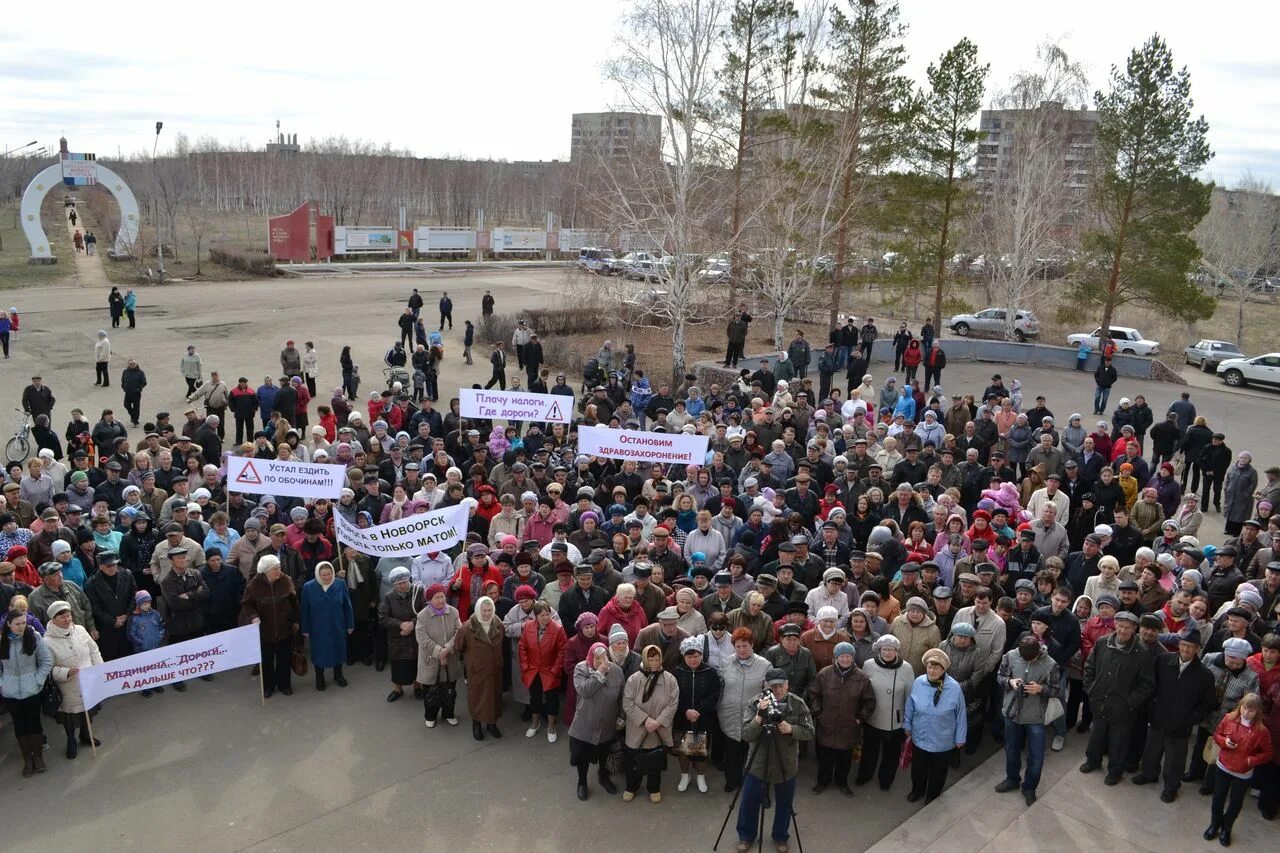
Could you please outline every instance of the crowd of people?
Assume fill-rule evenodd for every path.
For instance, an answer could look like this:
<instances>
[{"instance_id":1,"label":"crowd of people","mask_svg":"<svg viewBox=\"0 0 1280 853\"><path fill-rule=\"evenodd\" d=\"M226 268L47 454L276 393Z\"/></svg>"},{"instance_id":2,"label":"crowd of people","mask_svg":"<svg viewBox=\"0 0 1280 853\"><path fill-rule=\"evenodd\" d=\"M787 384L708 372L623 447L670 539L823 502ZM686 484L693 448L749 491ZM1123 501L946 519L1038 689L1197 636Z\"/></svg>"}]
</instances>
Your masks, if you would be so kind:
<instances>
[{"instance_id":1,"label":"crowd of people","mask_svg":"<svg viewBox=\"0 0 1280 853\"><path fill-rule=\"evenodd\" d=\"M1008 777L996 788L1035 801L1046 750L1062 751L1072 730L1086 737L1082 773L1105 768L1105 785L1159 783L1166 804L1190 781L1213 798L1206 837L1227 845L1250 786L1268 820L1280 805L1280 553L1280 467L1257 474L1250 452L1232 452L1185 392L1160 415L1138 394L1091 427L996 375L979 395L914 380L919 364L940 384L939 341L907 334L902 381L869 373L874 330L835 331L820 360L822 377L847 364L849 388L814 388L802 332L782 356L732 378L651 383L631 351L602 346L590 368L601 381L579 390L541 364L535 332L522 324L513 343L531 389L564 396L577 415L573 425L479 421L392 378L360 410L349 347L340 359L344 381L321 403L315 345L282 348L280 381L225 383L190 346L180 365L190 405L177 423L163 410L133 434L108 408L94 424L76 407L62 436L53 430L55 395L36 375L21 400L35 420L36 457L7 465L0 507L0 687L29 775L44 771L41 705L64 725L67 759L91 740L75 676L79 668L244 624L260 624L264 695L292 695L295 651L306 650L318 690L343 686L357 663L389 675L388 703L411 695L423 703L425 727L460 725L462 689L474 739L501 738L504 708L518 706L526 737L567 738L579 799L589 799L591 767L602 790L661 802L664 773L676 763L676 792L710 791L710 767L741 797L740 850L757 838L760 802L773 798L772 841L785 851L800 759L814 757L817 795L872 783L887 792L900 768L909 768L911 803L939 797L951 770L988 735L1004 743ZM458 504L468 507L467 541L445 551L378 559L336 538L335 515L363 528ZM349 480L336 501L234 492L224 482L227 455L345 464ZM670 466L579 455L574 440L582 423L707 436L703 464ZM144 379L120 377L132 425L139 424ZM731 324L727 365L741 360L745 307ZM1225 538L1213 543L1200 531L1211 506L1224 517ZM400 328L417 326L423 298L415 291ZM439 324L453 326L446 295Z\"/></svg>"}]
</instances>

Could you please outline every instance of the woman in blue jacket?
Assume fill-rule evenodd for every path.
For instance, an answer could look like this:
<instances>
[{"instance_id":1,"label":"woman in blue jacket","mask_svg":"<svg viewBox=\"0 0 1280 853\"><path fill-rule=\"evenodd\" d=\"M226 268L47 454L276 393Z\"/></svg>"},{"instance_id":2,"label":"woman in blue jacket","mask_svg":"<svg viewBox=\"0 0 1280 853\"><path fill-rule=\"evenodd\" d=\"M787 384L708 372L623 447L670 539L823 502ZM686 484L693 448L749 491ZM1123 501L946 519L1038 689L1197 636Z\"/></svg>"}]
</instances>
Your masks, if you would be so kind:
<instances>
[{"instance_id":1,"label":"woman in blue jacket","mask_svg":"<svg viewBox=\"0 0 1280 853\"><path fill-rule=\"evenodd\" d=\"M945 785L952 753L965 745L968 725L965 699L960 683L945 673L951 663L948 656L939 649L930 649L922 657L926 672L915 680L906 705L903 727L913 746L911 769L912 786L907 801L915 802L924 797L926 805L940 795Z\"/></svg>"},{"instance_id":2,"label":"woman in blue jacket","mask_svg":"<svg viewBox=\"0 0 1280 853\"><path fill-rule=\"evenodd\" d=\"M0 693L5 699L24 761L22 776L27 779L37 772L46 772L43 757L43 733L41 719L41 694L53 667L53 655L41 637L27 622L26 611L12 609L7 615L7 623L0 635Z\"/></svg>"},{"instance_id":3,"label":"woman in blue jacket","mask_svg":"<svg viewBox=\"0 0 1280 853\"><path fill-rule=\"evenodd\" d=\"M331 667L334 671L334 680L341 688L348 685L341 668L347 659L347 637L355 630L354 613L345 581L336 578L333 565L328 560L317 563L315 578L303 585L301 595L301 631L309 642L312 662L314 667L317 690L326 690L324 670Z\"/></svg>"}]
</instances>

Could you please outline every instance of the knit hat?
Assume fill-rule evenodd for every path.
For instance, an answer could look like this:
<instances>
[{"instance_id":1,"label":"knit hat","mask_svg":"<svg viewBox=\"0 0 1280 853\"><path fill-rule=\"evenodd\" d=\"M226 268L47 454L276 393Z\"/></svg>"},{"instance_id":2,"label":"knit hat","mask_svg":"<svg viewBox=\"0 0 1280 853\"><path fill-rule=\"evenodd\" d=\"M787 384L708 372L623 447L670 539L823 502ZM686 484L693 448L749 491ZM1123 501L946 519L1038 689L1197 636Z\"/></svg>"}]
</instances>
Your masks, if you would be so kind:
<instances>
[{"instance_id":1,"label":"knit hat","mask_svg":"<svg viewBox=\"0 0 1280 853\"><path fill-rule=\"evenodd\" d=\"M57 600L47 608L47 614L49 622L53 620L62 613L71 610L70 605L65 601Z\"/></svg>"},{"instance_id":2,"label":"knit hat","mask_svg":"<svg viewBox=\"0 0 1280 853\"><path fill-rule=\"evenodd\" d=\"M839 642L834 649L834 653L835 659L844 654L855 655L855 648L850 642Z\"/></svg>"},{"instance_id":3,"label":"knit hat","mask_svg":"<svg viewBox=\"0 0 1280 853\"><path fill-rule=\"evenodd\" d=\"M1239 597L1240 604L1245 605L1245 604L1252 605L1256 610L1260 610L1264 603L1261 594L1252 586L1245 585L1240 588Z\"/></svg>"},{"instance_id":4,"label":"knit hat","mask_svg":"<svg viewBox=\"0 0 1280 853\"><path fill-rule=\"evenodd\" d=\"M425 600L429 601L438 594L447 594L446 586L440 583L436 583L427 587L424 593Z\"/></svg>"},{"instance_id":5,"label":"knit hat","mask_svg":"<svg viewBox=\"0 0 1280 853\"><path fill-rule=\"evenodd\" d=\"M1252 652L1252 648L1248 640L1236 637L1230 637L1223 642L1223 653L1224 657L1231 657L1239 659L1247 659ZM54 617L53 607L50 607L49 612L50 618Z\"/></svg>"},{"instance_id":6,"label":"knit hat","mask_svg":"<svg viewBox=\"0 0 1280 853\"><path fill-rule=\"evenodd\" d=\"M895 636L891 634L884 634L875 640L872 647L874 652L878 652L883 648L887 647L897 649L901 649L901 641Z\"/></svg>"},{"instance_id":7,"label":"knit hat","mask_svg":"<svg viewBox=\"0 0 1280 853\"><path fill-rule=\"evenodd\" d=\"M391 571L388 577L389 582L393 585L401 581L405 581L410 579L411 575L408 569L404 567L397 567Z\"/></svg>"},{"instance_id":8,"label":"knit hat","mask_svg":"<svg viewBox=\"0 0 1280 853\"><path fill-rule=\"evenodd\" d=\"M924 612L928 612L928 606L924 599L917 596L913 596L906 601L906 609L917 608Z\"/></svg>"},{"instance_id":9,"label":"knit hat","mask_svg":"<svg viewBox=\"0 0 1280 853\"><path fill-rule=\"evenodd\" d=\"M822 621L828 619L835 620L839 620L839 612L835 607L828 605L818 609L817 616L818 621Z\"/></svg>"},{"instance_id":10,"label":"knit hat","mask_svg":"<svg viewBox=\"0 0 1280 853\"><path fill-rule=\"evenodd\" d=\"M537 597L537 591L530 585L522 584L515 591L515 597L516 601L527 600L535 600Z\"/></svg>"},{"instance_id":11,"label":"knit hat","mask_svg":"<svg viewBox=\"0 0 1280 853\"><path fill-rule=\"evenodd\" d=\"M584 626L593 625L598 625L599 620L597 615L589 611L585 611L579 615L575 621L575 630L580 631ZM519 598L521 589L528 589L532 592L532 588L527 585L522 585L517 591L517 601ZM533 598L533 596L528 597Z\"/></svg>"},{"instance_id":12,"label":"knit hat","mask_svg":"<svg viewBox=\"0 0 1280 853\"><path fill-rule=\"evenodd\" d=\"M976 638L976 630L972 624L965 622L956 622L952 624L951 632L951 636L967 637L971 639Z\"/></svg>"},{"instance_id":13,"label":"knit hat","mask_svg":"<svg viewBox=\"0 0 1280 853\"><path fill-rule=\"evenodd\" d=\"M927 666L930 662L936 662L940 664L944 670L948 669L950 665L950 660L946 653L936 648L925 651L922 657L922 663Z\"/></svg>"},{"instance_id":14,"label":"knit hat","mask_svg":"<svg viewBox=\"0 0 1280 853\"><path fill-rule=\"evenodd\" d=\"M629 636L623 626L619 624L615 624L610 630L608 638L610 644L620 641L630 644Z\"/></svg>"},{"instance_id":15,"label":"knit hat","mask_svg":"<svg viewBox=\"0 0 1280 853\"><path fill-rule=\"evenodd\" d=\"M1099 595L1095 603L1098 608L1105 604L1113 608L1113 610L1119 610L1119 601L1117 597L1108 593Z\"/></svg>"},{"instance_id":16,"label":"knit hat","mask_svg":"<svg viewBox=\"0 0 1280 853\"><path fill-rule=\"evenodd\" d=\"M64 540L58 539L53 542L50 547L51 554L55 557L63 553L71 553L71 545Z\"/></svg>"},{"instance_id":17,"label":"knit hat","mask_svg":"<svg viewBox=\"0 0 1280 853\"><path fill-rule=\"evenodd\" d=\"M135 595L135 606L139 607L144 603L152 601L152 596L147 590L139 590Z\"/></svg>"},{"instance_id":18,"label":"knit hat","mask_svg":"<svg viewBox=\"0 0 1280 853\"><path fill-rule=\"evenodd\" d=\"M701 654L703 650L703 641L700 637L694 636L690 636L683 639L680 644L679 648L682 656L694 652Z\"/></svg>"},{"instance_id":19,"label":"knit hat","mask_svg":"<svg viewBox=\"0 0 1280 853\"><path fill-rule=\"evenodd\" d=\"M1052 608L1047 606L1038 608L1032 613L1031 622L1040 622L1047 625L1052 624L1053 614Z\"/></svg>"}]
</instances>

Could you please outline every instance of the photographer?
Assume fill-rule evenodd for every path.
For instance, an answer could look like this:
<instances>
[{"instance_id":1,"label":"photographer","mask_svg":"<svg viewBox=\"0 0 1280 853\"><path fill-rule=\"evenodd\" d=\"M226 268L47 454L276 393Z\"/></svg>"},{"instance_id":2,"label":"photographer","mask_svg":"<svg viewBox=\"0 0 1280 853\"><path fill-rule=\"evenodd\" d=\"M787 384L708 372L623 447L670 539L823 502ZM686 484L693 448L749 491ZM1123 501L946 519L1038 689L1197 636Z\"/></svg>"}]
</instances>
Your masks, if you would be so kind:
<instances>
[{"instance_id":1,"label":"photographer","mask_svg":"<svg viewBox=\"0 0 1280 853\"><path fill-rule=\"evenodd\" d=\"M744 743L758 744L744 780L737 826L739 841L737 851L746 851L756 839L761 815L761 803L767 792L766 785L773 784L775 812L771 837L780 852L787 850L798 767L798 741L813 740L815 732L810 710L802 699L788 692L789 685L785 672L775 668L765 674L766 692L748 708L750 714L743 723L742 736Z\"/></svg>"}]
</instances>

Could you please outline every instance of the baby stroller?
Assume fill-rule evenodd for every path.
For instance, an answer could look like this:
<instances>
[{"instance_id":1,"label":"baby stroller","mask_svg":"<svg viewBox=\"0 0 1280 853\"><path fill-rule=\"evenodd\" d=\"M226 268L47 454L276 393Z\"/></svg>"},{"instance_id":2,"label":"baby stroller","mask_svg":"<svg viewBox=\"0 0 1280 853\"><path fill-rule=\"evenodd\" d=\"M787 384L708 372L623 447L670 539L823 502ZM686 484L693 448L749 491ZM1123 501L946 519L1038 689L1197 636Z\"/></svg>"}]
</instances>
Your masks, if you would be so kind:
<instances>
[{"instance_id":1,"label":"baby stroller","mask_svg":"<svg viewBox=\"0 0 1280 853\"><path fill-rule=\"evenodd\" d=\"M402 390L407 390L411 388L411 375L407 368L403 366L390 366L383 369L388 389L393 389L396 382L400 383Z\"/></svg>"},{"instance_id":2,"label":"baby stroller","mask_svg":"<svg viewBox=\"0 0 1280 853\"><path fill-rule=\"evenodd\" d=\"M586 394L590 393L591 389L597 385L603 385L606 377L605 372L598 361L594 356L586 360L583 367L583 384L582 393Z\"/></svg>"}]
</instances>

